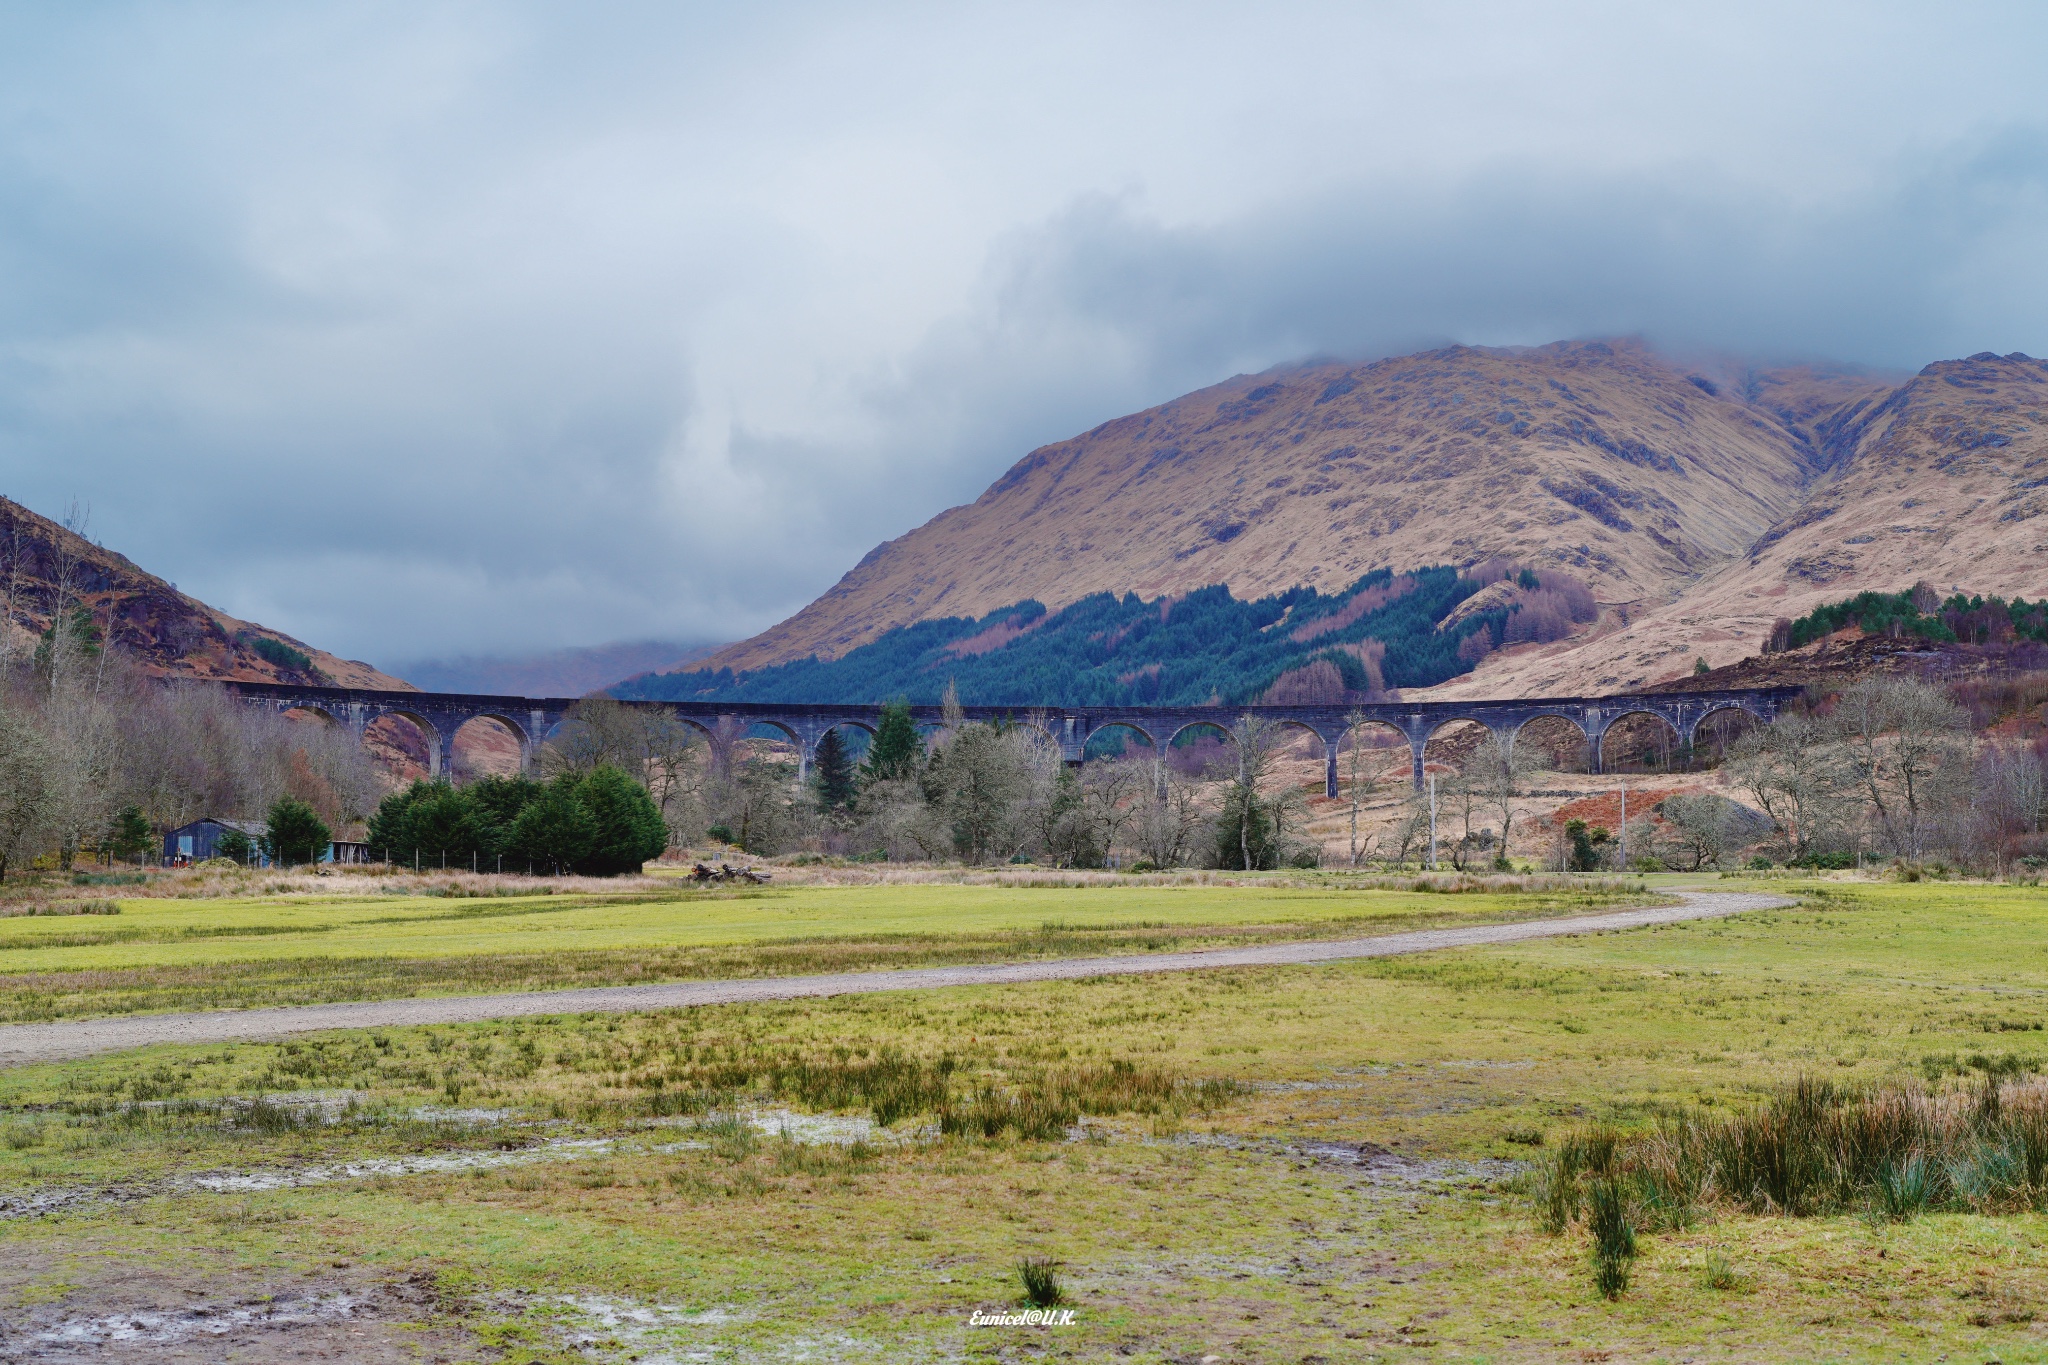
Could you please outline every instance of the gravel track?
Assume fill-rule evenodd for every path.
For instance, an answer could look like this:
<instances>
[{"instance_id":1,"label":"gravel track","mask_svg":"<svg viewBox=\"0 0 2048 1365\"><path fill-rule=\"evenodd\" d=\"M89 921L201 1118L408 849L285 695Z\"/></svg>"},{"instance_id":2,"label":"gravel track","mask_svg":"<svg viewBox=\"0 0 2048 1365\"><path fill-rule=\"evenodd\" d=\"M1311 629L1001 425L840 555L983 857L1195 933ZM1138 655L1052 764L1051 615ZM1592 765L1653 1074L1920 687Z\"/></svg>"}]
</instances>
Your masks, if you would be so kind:
<instances>
[{"instance_id":1,"label":"gravel track","mask_svg":"<svg viewBox=\"0 0 2048 1365\"><path fill-rule=\"evenodd\" d=\"M718 1004L1225 968L1310 964L1647 927L1791 905L1785 897L1756 894L1681 892L1677 904L1547 920L1412 932L1336 941L1305 941L1212 950L802 976L703 981L487 995L400 999L278 1008L128 1016L0 1027L0 1067L62 1060L165 1043L188 1044L267 1040L318 1030L462 1023L487 1019L594 1012L629 1012Z\"/></svg>"}]
</instances>

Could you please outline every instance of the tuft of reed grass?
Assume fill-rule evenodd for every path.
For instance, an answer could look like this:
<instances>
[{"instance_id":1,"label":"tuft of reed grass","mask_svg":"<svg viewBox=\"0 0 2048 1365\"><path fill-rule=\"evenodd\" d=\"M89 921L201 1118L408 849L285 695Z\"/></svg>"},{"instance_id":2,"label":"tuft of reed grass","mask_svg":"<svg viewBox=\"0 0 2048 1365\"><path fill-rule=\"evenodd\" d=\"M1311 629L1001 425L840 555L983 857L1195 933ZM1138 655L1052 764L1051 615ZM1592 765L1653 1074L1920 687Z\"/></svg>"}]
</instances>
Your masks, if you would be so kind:
<instances>
[{"instance_id":1,"label":"tuft of reed grass","mask_svg":"<svg viewBox=\"0 0 2048 1365\"><path fill-rule=\"evenodd\" d=\"M1588 1190L1588 1223L1592 1238L1595 1288L1607 1299L1617 1299L1627 1288L1637 1250L1635 1216L1631 1207L1629 1183L1617 1175L1593 1179Z\"/></svg>"},{"instance_id":2,"label":"tuft of reed grass","mask_svg":"<svg viewBox=\"0 0 2048 1365\"><path fill-rule=\"evenodd\" d=\"M950 1098L936 1110L941 1134L995 1139L1008 1134L1026 1142L1063 1139L1083 1115L1142 1114L1177 1119L1191 1109L1208 1111L1245 1092L1242 1084L1226 1080L1182 1081L1165 1072L1118 1059L1101 1066L1090 1065L1029 1072L1005 1089L989 1084L978 1085L963 1104Z\"/></svg>"},{"instance_id":3,"label":"tuft of reed grass","mask_svg":"<svg viewBox=\"0 0 2048 1365\"><path fill-rule=\"evenodd\" d=\"M1042 1308L1054 1307L1064 1302L1066 1297L1057 1277L1058 1262L1046 1257L1026 1257L1019 1263L1018 1272L1023 1289L1025 1301L1033 1307Z\"/></svg>"},{"instance_id":4,"label":"tuft of reed grass","mask_svg":"<svg viewBox=\"0 0 2048 1365\"><path fill-rule=\"evenodd\" d=\"M756 1151L760 1144L760 1134L754 1126L736 1115L727 1114L707 1118L696 1123L696 1132L710 1143L715 1154L730 1162L744 1161Z\"/></svg>"},{"instance_id":5,"label":"tuft of reed grass","mask_svg":"<svg viewBox=\"0 0 2048 1365\"><path fill-rule=\"evenodd\" d=\"M1927 1207L1931 1194L1928 1166L1924 1158L1917 1152L1878 1170L1875 1180L1876 1205L1883 1216L1893 1221L1908 1221Z\"/></svg>"},{"instance_id":6,"label":"tuft of reed grass","mask_svg":"<svg viewBox=\"0 0 2048 1365\"><path fill-rule=\"evenodd\" d=\"M1569 1134L1541 1171L1533 1193L1540 1223L1554 1235L1588 1220L1590 1190L1602 1181L1627 1186L1648 1227L1679 1226L1702 1204L1719 1204L1755 1214L1800 1217L1864 1211L1902 1222L1930 1209L1999 1213L2036 1209L2048 1204L2048 1083L1987 1074L1982 1085L1926 1090L1895 1084L1858 1089L1804 1077L1748 1112L1727 1115L1683 1110L1651 1131L1630 1135L1599 1126Z\"/></svg>"},{"instance_id":7,"label":"tuft of reed grass","mask_svg":"<svg viewBox=\"0 0 2048 1365\"><path fill-rule=\"evenodd\" d=\"M1009 1078L982 1076L963 1086L959 1062L950 1055L919 1059L885 1047L871 1056L793 1054L753 1046L711 1050L642 1077L639 1083L652 1092L634 1102L641 1112L658 1115L708 1113L742 1095L763 1094L813 1110L869 1109L878 1125L888 1127L918 1115L935 1115L941 1135L1040 1141L1061 1139L1083 1115L1131 1114L1180 1116L1191 1111L1210 1112L1246 1092L1244 1084L1228 1079L1185 1079L1118 1058L1105 1064L1031 1069Z\"/></svg>"},{"instance_id":8,"label":"tuft of reed grass","mask_svg":"<svg viewBox=\"0 0 2048 1365\"><path fill-rule=\"evenodd\" d=\"M1748 1283L1725 1254L1715 1251L1709 1253L1702 1265L1698 1279L1702 1287L1724 1292L1738 1291L1746 1288Z\"/></svg>"}]
</instances>

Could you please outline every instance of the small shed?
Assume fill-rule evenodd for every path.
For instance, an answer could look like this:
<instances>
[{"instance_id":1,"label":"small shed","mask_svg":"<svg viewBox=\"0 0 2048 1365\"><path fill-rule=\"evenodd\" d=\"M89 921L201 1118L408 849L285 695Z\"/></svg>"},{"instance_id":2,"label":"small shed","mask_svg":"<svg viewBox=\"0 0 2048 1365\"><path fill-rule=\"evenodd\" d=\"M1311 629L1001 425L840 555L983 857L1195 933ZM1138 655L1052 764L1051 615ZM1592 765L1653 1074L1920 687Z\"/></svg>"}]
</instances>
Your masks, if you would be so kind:
<instances>
[{"instance_id":1,"label":"small shed","mask_svg":"<svg viewBox=\"0 0 2048 1365\"><path fill-rule=\"evenodd\" d=\"M346 864L367 864L373 861L369 844L363 842L336 840L331 843L327 854L322 861Z\"/></svg>"},{"instance_id":2,"label":"small shed","mask_svg":"<svg viewBox=\"0 0 2048 1365\"><path fill-rule=\"evenodd\" d=\"M212 817L205 817L166 832L163 846L163 865L167 867L184 866L217 856L219 841L231 830L244 834L256 847L255 859L258 865L267 866L269 861L261 852L261 843L267 831L263 823Z\"/></svg>"}]
</instances>

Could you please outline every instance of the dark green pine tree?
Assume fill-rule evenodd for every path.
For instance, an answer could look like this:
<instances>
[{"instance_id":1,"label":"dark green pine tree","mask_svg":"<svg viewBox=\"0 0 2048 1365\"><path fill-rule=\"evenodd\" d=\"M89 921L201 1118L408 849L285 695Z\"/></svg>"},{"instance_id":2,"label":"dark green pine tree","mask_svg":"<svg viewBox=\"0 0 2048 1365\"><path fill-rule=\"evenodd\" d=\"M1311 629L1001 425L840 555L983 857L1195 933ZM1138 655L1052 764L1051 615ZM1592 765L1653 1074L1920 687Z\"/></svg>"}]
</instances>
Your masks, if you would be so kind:
<instances>
[{"instance_id":1,"label":"dark green pine tree","mask_svg":"<svg viewBox=\"0 0 2048 1365\"><path fill-rule=\"evenodd\" d=\"M814 755L814 777L819 808L825 813L850 810L854 803L856 792L854 767L838 728L827 730L819 740Z\"/></svg>"},{"instance_id":2,"label":"dark green pine tree","mask_svg":"<svg viewBox=\"0 0 2048 1365\"><path fill-rule=\"evenodd\" d=\"M137 805L127 805L116 815L104 844L104 849L110 858L124 860L136 858L147 852L153 843L151 827Z\"/></svg>"},{"instance_id":3,"label":"dark green pine tree","mask_svg":"<svg viewBox=\"0 0 2048 1365\"><path fill-rule=\"evenodd\" d=\"M572 868L588 856L599 833L590 812L578 795L578 781L573 774L564 774L542 788L538 795L526 803L515 820L510 833L508 854L527 860L532 871L560 871Z\"/></svg>"},{"instance_id":4,"label":"dark green pine tree","mask_svg":"<svg viewBox=\"0 0 2048 1365\"><path fill-rule=\"evenodd\" d=\"M862 781L867 782L897 779L913 776L921 766L925 757L925 746L912 718L907 701L884 704L876 734L862 769Z\"/></svg>"},{"instance_id":5,"label":"dark green pine tree","mask_svg":"<svg viewBox=\"0 0 2048 1365\"><path fill-rule=\"evenodd\" d=\"M279 799L270 809L264 841L264 851L287 866L319 860L326 851L332 837L330 829L309 804L288 795Z\"/></svg>"},{"instance_id":6,"label":"dark green pine tree","mask_svg":"<svg viewBox=\"0 0 2048 1365\"><path fill-rule=\"evenodd\" d=\"M662 816L645 789L620 769L602 763L578 784L574 796L588 814L591 836L587 850L572 866L583 875L610 876L640 872L645 863L659 857L668 844L668 832Z\"/></svg>"}]
</instances>

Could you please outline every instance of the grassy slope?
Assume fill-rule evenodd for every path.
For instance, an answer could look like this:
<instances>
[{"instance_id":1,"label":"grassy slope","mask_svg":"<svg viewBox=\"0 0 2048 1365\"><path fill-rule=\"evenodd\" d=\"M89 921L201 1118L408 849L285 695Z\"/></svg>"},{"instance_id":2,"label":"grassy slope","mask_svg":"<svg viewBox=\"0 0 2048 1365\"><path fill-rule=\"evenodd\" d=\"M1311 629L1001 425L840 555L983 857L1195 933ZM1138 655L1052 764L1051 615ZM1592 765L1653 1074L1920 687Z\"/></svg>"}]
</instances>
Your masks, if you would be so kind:
<instances>
[{"instance_id":1,"label":"grassy slope","mask_svg":"<svg viewBox=\"0 0 2048 1365\"><path fill-rule=\"evenodd\" d=\"M1541 1236L1497 1163L1527 1156L1510 1133L1561 1130L1590 1116L1640 1122L1669 1102L1737 1103L1802 1072L1872 1080L1989 1050L2048 1055L2048 994L2040 968L2048 896L2036 889L1836 886L1807 908L1724 921L1406 959L733 1007L658 1016L477 1025L285 1045L177 1050L0 1073L1 1126L35 1145L0 1151L0 1187L145 1181L175 1172L489 1141L411 1123L267 1136L163 1116L147 1125L30 1112L30 1107L144 1093L200 1098L268 1085L351 1086L396 1109L444 1098L580 1117L554 1132L622 1137L611 1156L474 1176L426 1175L252 1196L178 1195L0 1228L20 1263L58 1267L7 1292L16 1303L70 1293L86 1264L133 1265L190 1246L220 1283L313 1272L342 1255L384 1274L433 1269L472 1306L462 1319L487 1337L545 1333L542 1309L508 1307L507 1291L580 1289L730 1315L673 1329L667 1345L900 1359L982 1357L1030 1340L965 1326L967 1311L1013 1299L1017 1255L1059 1256L1084 1318L1047 1345L1082 1359L1340 1360L1398 1351L1408 1359L2048 1360L2028 1307L2048 1291L2048 1219L1940 1215L1902 1226L1731 1217L1646 1241L1635 1288L1617 1305L1592 1296L1583 1246ZM853 1162L776 1148L658 1151L677 1131L629 1123L650 1066L735 1045L829 1056L834 1048L955 1053L969 1072L1002 1082L1048 1059L1128 1058L1183 1074L1252 1081L1259 1091L1210 1115L1103 1122L1104 1144L941 1144ZM1366 1141L1390 1147L1405 1163L1363 1172L1303 1144ZM1738 1288L1707 1288L1701 1270L1715 1251L1734 1263Z\"/></svg>"}]
</instances>

